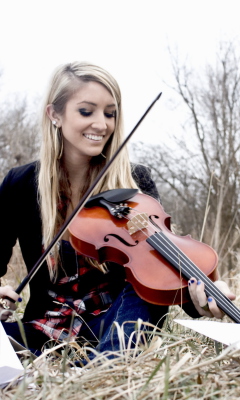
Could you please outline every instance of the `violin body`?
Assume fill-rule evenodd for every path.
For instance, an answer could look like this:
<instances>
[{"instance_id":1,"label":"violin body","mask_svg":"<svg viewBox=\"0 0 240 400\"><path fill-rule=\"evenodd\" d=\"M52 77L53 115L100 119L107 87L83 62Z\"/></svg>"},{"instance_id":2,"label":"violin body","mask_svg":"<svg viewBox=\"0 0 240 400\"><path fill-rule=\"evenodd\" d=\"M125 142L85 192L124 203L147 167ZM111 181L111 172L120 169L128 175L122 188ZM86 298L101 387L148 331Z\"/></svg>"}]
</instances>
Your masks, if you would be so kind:
<instances>
[{"instance_id":1,"label":"violin body","mask_svg":"<svg viewBox=\"0 0 240 400\"><path fill-rule=\"evenodd\" d=\"M129 215L119 218L111 214L108 209L98 205L90 208L83 208L68 227L72 246L82 255L96 259L100 264L106 262L114 262L125 266L126 280L130 282L139 296L150 303L161 305L181 304L189 300L187 277L181 273L181 260L179 261L180 267L180 272L158 251L151 246L146 240L157 232L162 232L179 249L207 276L213 281L218 260L216 252L209 246L193 239L189 235L184 237L176 235L170 230L170 216L165 213L159 202L148 195L138 193L125 203L130 209ZM131 226L136 224L136 218L143 221L143 225L136 229ZM137 216L147 212L147 221ZM198 278L196 275L189 275Z\"/></svg>"}]
</instances>

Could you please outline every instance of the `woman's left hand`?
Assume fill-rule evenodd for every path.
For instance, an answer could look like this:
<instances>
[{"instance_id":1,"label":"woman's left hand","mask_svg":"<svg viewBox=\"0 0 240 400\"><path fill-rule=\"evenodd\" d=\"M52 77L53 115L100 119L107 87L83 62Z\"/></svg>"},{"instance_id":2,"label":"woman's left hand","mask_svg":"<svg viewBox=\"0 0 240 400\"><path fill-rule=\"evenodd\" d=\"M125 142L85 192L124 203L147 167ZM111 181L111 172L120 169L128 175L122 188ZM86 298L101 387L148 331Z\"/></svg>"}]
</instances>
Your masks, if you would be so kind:
<instances>
[{"instance_id":1,"label":"woman's left hand","mask_svg":"<svg viewBox=\"0 0 240 400\"><path fill-rule=\"evenodd\" d=\"M201 316L205 316L209 317L222 318L224 314L218 307L214 298L210 297L207 298L205 291L204 292L205 287L204 283L197 279L193 277L189 279L189 291L191 299L196 309ZM230 300L233 300L237 297L230 290L227 284L223 281L218 280L214 282L218 289L222 291Z\"/></svg>"}]
</instances>

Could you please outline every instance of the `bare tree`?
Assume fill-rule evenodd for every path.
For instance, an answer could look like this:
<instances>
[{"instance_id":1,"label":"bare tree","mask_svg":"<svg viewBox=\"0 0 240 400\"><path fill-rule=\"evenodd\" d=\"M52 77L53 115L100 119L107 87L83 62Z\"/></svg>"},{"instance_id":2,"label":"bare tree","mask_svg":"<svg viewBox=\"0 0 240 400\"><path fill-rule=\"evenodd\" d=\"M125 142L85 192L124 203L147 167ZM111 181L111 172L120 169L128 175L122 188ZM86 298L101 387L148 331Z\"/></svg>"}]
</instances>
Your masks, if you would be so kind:
<instances>
[{"instance_id":1,"label":"bare tree","mask_svg":"<svg viewBox=\"0 0 240 400\"><path fill-rule=\"evenodd\" d=\"M240 153L240 67L236 43L225 43L220 45L215 66L208 65L200 78L185 65L180 65L179 61L172 56L172 62L175 81L174 89L186 108L188 117L184 125L185 135L195 141L195 148L186 141L176 139L177 149L174 153L166 147L153 147L139 157L140 161L151 165L158 183L159 187L164 184L164 194L172 207L178 203L181 209L174 213L178 224L182 227L184 233L192 233L201 237L202 226L207 203L208 211L206 226L203 235L203 240L213 246L221 257L222 267L230 268L234 253L239 246L239 219ZM137 150L135 146L135 154L140 155L139 144ZM171 195L167 194L170 188Z\"/></svg>"},{"instance_id":2,"label":"bare tree","mask_svg":"<svg viewBox=\"0 0 240 400\"><path fill-rule=\"evenodd\" d=\"M13 167L25 164L35 159L39 146L39 135L36 115L33 111L29 111L29 108L27 102L24 98L15 98L13 102L6 102L0 105L0 180L2 180L8 170Z\"/></svg>"},{"instance_id":3,"label":"bare tree","mask_svg":"<svg viewBox=\"0 0 240 400\"><path fill-rule=\"evenodd\" d=\"M10 102L6 100L0 104L0 183L10 168L25 164L35 159L37 155L39 147L39 133L36 115L34 110L37 109L37 100L33 99L31 101L32 109L29 108L26 99L20 96L12 98ZM2 284L10 284L14 287L18 286L20 277L26 276L27 271L17 242L13 252L13 256L10 261L8 272L2 281ZM26 302L29 295L28 288L24 292L24 298Z\"/></svg>"}]
</instances>

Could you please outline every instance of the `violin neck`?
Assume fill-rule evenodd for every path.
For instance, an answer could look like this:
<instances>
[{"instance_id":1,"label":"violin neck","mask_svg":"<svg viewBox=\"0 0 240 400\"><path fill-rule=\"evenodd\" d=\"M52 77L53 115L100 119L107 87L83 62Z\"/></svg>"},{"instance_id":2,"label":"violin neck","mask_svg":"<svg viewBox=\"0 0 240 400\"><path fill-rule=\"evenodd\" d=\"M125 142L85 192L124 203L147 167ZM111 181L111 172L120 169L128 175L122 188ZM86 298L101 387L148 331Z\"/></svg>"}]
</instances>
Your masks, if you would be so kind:
<instances>
[{"instance_id":1,"label":"violin neck","mask_svg":"<svg viewBox=\"0 0 240 400\"><path fill-rule=\"evenodd\" d=\"M207 295L214 298L219 308L234 321L237 323L240 323L240 310L233 304L231 300L220 291L216 286L184 253L162 232L158 232L148 238L146 241L157 251L174 267L187 279L194 277L198 280L201 280L205 285L205 291Z\"/></svg>"}]
</instances>

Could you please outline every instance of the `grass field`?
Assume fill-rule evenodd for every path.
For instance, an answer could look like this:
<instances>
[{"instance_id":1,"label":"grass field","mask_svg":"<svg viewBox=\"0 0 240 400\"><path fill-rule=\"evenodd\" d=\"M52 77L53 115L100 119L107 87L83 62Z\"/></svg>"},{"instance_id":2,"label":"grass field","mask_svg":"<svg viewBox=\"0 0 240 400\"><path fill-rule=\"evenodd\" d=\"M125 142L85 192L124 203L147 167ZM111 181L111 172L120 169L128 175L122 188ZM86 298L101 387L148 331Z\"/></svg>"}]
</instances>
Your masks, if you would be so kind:
<instances>
[{"instance_id":1,"label":"grass field","mask_svg":"<svg viewBox=\"0 0 240 400\"><path fill-rule=\"evenodd\" d=\"M93 360L81 368L74 367L74 361L87 358L87 348L81 348L75 343L65 343L47 351L34 361L24 354L22 360L25 367L25 373L23 378L17 385L13 383L0 391L0 398L4 400L14 399L19 400L41 399L48 400L64 399L68 400L87 399L109 400L122 399L140 400L159 399L238 399L240 395L240 351L217 343L208 338L174 323L173 318L187 318L186 314L177 307L171 307L167 320L162 330L155 329L154 334L148 330L149 326L140 321L135 322L138 333L138 338L134 350L123 346L122 350L115 354L115 359L109 359L105 353L99 354ZM24 268L17 251L10 264L10 271L3 283L9 283L15 287L25 274ZM236 293L240 293L239 286L239 276L236 272L228 281L229 285ZM122 327L117 327L119 334L120 341L122 336ZM240 306L240 296L238 296L235 303ZM25 303L28 297L28 291L24 292ZM16 276L15 270L21 270L21 274ZM223 321L230 321L226 316ZM145 325L144 334L142 329Z\"/></svg>"}]
</instances>

